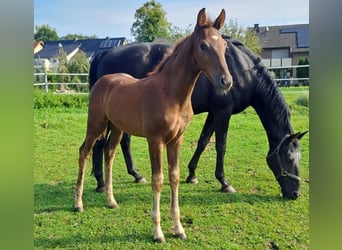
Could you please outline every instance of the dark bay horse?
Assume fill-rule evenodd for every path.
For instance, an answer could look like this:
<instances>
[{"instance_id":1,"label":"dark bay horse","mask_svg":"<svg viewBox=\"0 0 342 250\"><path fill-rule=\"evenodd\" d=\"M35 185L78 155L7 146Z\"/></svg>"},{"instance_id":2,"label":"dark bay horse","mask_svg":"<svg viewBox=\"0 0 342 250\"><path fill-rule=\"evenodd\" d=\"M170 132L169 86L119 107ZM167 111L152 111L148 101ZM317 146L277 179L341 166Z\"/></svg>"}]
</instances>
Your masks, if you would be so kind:
<instances>
[{"instance_id":1,"label":"dark bay horse","mask_svg":"<svg viewBox=\"0 0 342 250\"><path fill-rule=\"evenodd\" d=\"M232 86L232 77L229 72L225 57L227 44L218 31L223 25L225 18L225 11L223 10L214 22L208 20L204 8L198 13L196 27L193 33L179 42L170 54L158 65L157 69L146 78L138 79L124 73L108 74L100 78L92 88L89 99L87 130L85 139L80 148L79 161L79 172L75 192L75 202L74 206L76 211L83 211L82 197L85 168L92 149L97 139L106 133L108 126L110 130L110 135L106 142L104 150L105 164L105 189L109 207L114 208L118 206L114 198L112 186L112 166L117 146L120 142L124 131L135 136L147 137L152 173L152 188L154 196L152 212L153 232L154 241L164 242L165 238L160 226L160 199L163 182L162 155L164 146L167 150L167 156L169 179L171 190L171 203L170 212L174 226L175 236L185 240L186 235L181 223L178 198L179 172L179 152L183 139L183 134L193 115L191 104L191 96L197 79L201 71L205 73L217 91L223 94Z\"/></svg>"},{"instance_id":2,"label":"dark bay horse","mask_svg":"<svg viewBox=\"0 0 342 250\"><path fill-rule=\"evenodd\" d=\"M282 95L277 85L259 58L240 42L225 36L229 48L226 52L226 60L230 66L230 71L234 80L234 86L227 94L221 95L212 87L205 75L201 73L192 95L192 107L195 114L209 112L198 142L197 148L189 164L189 175L186 182L197 182L195 171L201 154L204 150L214 132L215 132L217 157L215 175L221 184L221 190L227 192L235 192L231 184L225 179L224 168L224 159L226 148L228 127L231 115L241 112L251 105L255 109L266 131L269 143L269 150L267 158L267 163L280 185L283 197L296 199L300 193L299 170L300 150L298 142L305 133L294 133L290 121L290 113ZM138 43L109 50L97 55L91 63L89 78L90 89L99 77L105 74L116 72L126 72L138 77L143 77L159 62L170 46L166 44L146 43ZM98 181L97 191L103 190L102 169L103 139L96 143L93 153L93 171ZM137 182L144 180L137 171L130 152L130 135L124 134L121 144L127 167L128 173L134 176Z\"/></svg>"}]
</instances>

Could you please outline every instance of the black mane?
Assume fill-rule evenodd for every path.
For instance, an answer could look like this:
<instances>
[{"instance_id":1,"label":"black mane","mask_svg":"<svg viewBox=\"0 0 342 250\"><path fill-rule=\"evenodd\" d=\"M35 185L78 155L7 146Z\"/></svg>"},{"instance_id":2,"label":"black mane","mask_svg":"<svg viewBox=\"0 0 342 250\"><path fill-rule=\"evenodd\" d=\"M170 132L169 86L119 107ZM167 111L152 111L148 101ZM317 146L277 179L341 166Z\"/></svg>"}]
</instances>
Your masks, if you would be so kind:
<instances>
[{"instance_id":1,"label":"black mane","mask_svg":"<svg viewBox=\"0 0 342 250\"><path fill-rule=\"evenodd\" d=\"M227 40L228 40L250 59L253 63L254 67L247 70L252 72L252 74L257 74L254 78L258 79L258 83L256 85L256 94L253 101L251 105L253 106L260 117L265 127L269 123L269 119L273 119L272 123L274 127L274 121L281 126L288 126L290 131L288 133L292 132L291 126L289 126L290 122L290 114L288 106L280 90L276 81L275 81L265 65L262 62L261 58L257 56L241 42L228 36L222 36Z\"/></svg>"}]
</instances>

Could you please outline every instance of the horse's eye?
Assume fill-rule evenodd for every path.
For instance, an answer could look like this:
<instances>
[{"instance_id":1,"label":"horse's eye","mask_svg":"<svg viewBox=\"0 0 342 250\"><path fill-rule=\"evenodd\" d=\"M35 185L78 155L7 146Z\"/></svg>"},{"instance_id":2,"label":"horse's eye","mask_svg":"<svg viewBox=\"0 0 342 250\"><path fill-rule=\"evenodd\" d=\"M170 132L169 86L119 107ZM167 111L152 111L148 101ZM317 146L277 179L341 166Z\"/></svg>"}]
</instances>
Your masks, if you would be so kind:
<instances>
[{"instance_id":1,"label":"horse's eye","mask_svg":"<svg viewBox=\"0 0 342 250\"><path fill-rule=\"evenodd\" d=\"M208 45L204 43L201 43L200 45L200 49L203 51L207 50L208 49Z\"/></svg>"}]
</instances>

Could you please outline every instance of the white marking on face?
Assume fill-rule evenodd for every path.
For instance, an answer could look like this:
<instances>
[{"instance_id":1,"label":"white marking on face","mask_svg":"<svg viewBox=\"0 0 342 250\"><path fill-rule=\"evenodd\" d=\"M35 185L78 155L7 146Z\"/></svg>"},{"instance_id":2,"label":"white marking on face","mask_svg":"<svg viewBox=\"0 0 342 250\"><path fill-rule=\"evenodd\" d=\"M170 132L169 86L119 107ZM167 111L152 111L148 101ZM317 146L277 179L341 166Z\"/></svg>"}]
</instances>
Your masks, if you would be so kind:
<instances>
[{"instance_id":1,"label":"white marking on face","mask_svg":"<svg viewBox=\"0 0 342 250\"><path fill-rule=\"evenodd\" d=\"M218 38L218 36L216 35L212 35L212 39L217 40Z\"/></svg>"}]
</instances>

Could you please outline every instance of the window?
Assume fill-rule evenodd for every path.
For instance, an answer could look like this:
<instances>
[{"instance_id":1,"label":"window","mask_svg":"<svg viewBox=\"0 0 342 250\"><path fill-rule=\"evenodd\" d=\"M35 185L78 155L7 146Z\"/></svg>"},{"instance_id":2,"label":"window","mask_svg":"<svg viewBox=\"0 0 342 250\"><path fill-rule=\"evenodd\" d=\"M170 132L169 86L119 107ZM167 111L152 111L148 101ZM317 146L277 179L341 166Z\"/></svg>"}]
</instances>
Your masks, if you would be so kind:
<instances>
[{"instance_id":1,"label":"window","mask_svg":"<svg viewBox=\"0 0 342 250\"><path fill-rule=\"evenodd\" d=\"M289 58L289 49L273 49L272 52L272 58Z\"/></svg>"}]
</instances>

